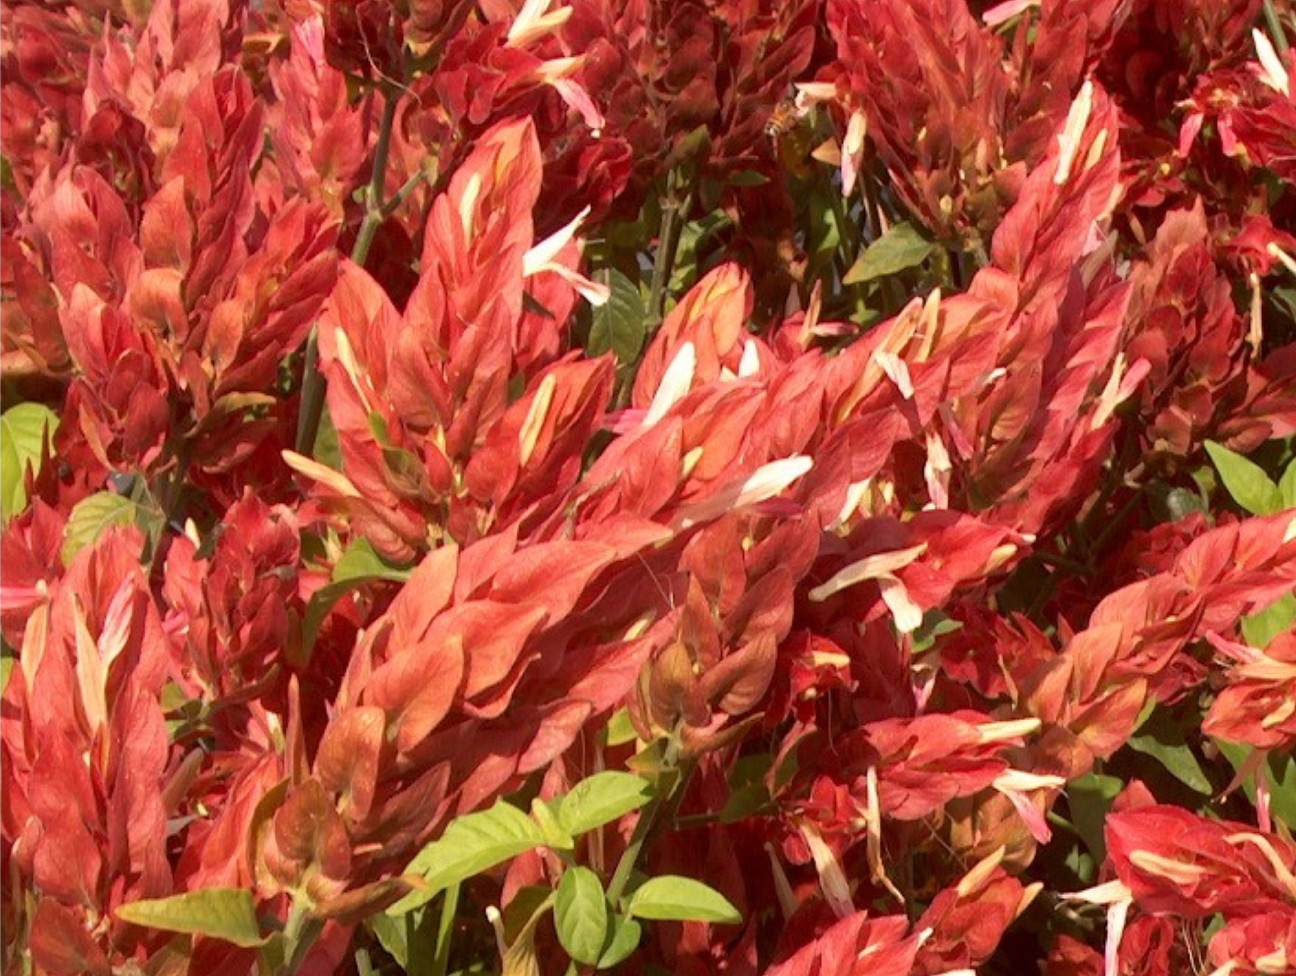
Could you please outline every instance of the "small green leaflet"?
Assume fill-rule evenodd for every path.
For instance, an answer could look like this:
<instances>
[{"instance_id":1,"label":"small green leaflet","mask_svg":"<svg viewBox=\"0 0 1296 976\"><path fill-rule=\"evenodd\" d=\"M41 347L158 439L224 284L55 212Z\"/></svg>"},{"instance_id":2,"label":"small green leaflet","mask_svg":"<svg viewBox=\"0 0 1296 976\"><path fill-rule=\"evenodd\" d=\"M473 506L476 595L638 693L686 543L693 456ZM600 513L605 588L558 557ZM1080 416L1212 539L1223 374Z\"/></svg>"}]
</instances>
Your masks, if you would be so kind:
<instances>
[{"instance_id":1,"label":"small green leaflet","mask_svg":"<svg viewBox=\"0 0 1296 976\"><path fill-rule=\"evenodd\" d=\"M579 835L616 820L625 814L644 806L652 797L651 787L644 779L631 773L608 771L595 774L581 781L557 802L557 820L569 834Z\"/></svg>"},{"instance_id":2,"label":"small green leaflet","mask_svg":"<svg viewBox=\"0 0 1296 976\"><path fill-rule=\"evenodd\" d=\"M408 865L406 873L424 876L428 889L413 892L388 909L389 914L400 915L427 902L439 892L545 843L544 833L533 820L515 807L500 800L488 810L467 814L453 820L439 839L429 843Z\"/></svg>"},{"instance_id":3,"label":"small green leaflet","mask_svg":"<svg viewBox=\"0 0 1296 976\"><path fill-rule=\"evenodd\" d=\"M411 570L389 564L377 554L368 540L361 538L352 543L343 553L335 565L331 577L332 582L339 582L356 579L382 579L404 582L411 574Z\"/></svg>"},{"instance_id":4,"label":"small green leaflet","mask_svg":"<svg viewBox=\"0 0 1296 976\"><path fill-rule=\"evenodd\" d=\"M149 928L178 933L203 935L246 948L263 945L267 940L260 932L251 891L246 889L220 888L207 888L158 899L136 901L120 906L116 911L117 917L123 921Z\"/></svg>"},{"instance_id":5,"label":"small green leaflet","mask_svg":"<svg viewBox=\"0 0 1296 976\"><path fill-rule=\"evenodd\" d=\"M609 720L606 729L608 746L617 746L632 741L637 738L637 733L630 719L628 709L623 707L613 714Z\"/></svg>"},{"instance_id":6,"label":"small green leaflet","mask_svg":"<svg viewBox=\"0 0 1296 976\"><path fill-rule=\"evenodd\" d=\"M843 283L848 285L866 282L891 275L919 265L925 260L934 248L932 243L924 239L910 223L903 222L895 225L863 251L843 278Z\"/></svg>"},{"instance_id":7,"label":"small green leaflet","mask_svg":"<svg viewBox=\"0 0 1296 976\"><path fill-rule=\"evenodd\" d=\"M625 908L629 916L650 920L695 921L730 924L739 924L742 920L741 914L723 895L701 882L681 876L665 875L649 879L634 892Z\"/></svg>"},{"instance_id":8,"label":"small green leaflet","mask_svg":"<svg viewBox=\"0 0 1296 976\"><path fill-rule=\"evenodd\" d=\"M642 933L642 927L636 920L620 915L612 915L611 920L611 933L607 940L605 949L597 962L597 969L609 969L619 964L629 957L637 947Z\"/></svg>"},{"instance_id":9,"label":"small green leaflet","mask_svg":"<svg viewBox=\"0 0 1296 976\"><path fill-rule=\"evenodd\" d=\"M26 468L30 465L37 474L45 437L52 439L58 426L58 418L48 407L34 403L20 403L0 414L0 514L5 522L26 507L27 499L24 479Z\"/></svg>"},{"instance_id":10,"label":"small green leaflet","mask_svg":"<svg viewBox=\"0 0 1296 976\"><path fill-rule=\"evenodd\" d=\"M537 798L531 803L531 815L540 828L545 839L546 846L556 850L572 850L575 845L574 837L563 826L556 814L559 801L547 802Z\"/></svg>"},{"instance_id":11,"label":"small green leaflet","mask_svg":"<svg viewBox=\"0 0 1296 976\"><path fill-rule=\"evenodd\" d=\"M134 524L141 507L131 499L110 491L102 491L84 498L73 507L65 528L64 540L61 550L61 558L65 566L69 566L82 547L93 544L110 526Z\"/></svg>"},{"instance_id":12,"label":"small green leaflet","mask_svg":"<svg viewBox=\"0 0 1296 976\"><path fill-rule=\"evenodd\" d=\"M563 948L576 962L594 966L601 958L608 931L609 913L604 891L597 875L586 867L577 866L568 869L563 875L558 885L555 904L555 926L559 941Z\"/></svg>"},{"instance_id":13,"label":"small green leaflet","mask_svg":"<svg viewBox=\"0 0 1296 976\"><path fill-rule=\"evenodd\" d=\"M384 580L402 582L407 581L413 570L394 566L381 559L366 539L358 539L342 555L334 566L330 582L312 594L303 618L303 653L308 655L328 614L336 603L349 593L374 580Z\"/></svg>"},{"instance_id":14,"label":"small green leaflet","mask_svg":"<svg viewBox=\"0 0 1296 976\"><path fill-rule=\"evenodd\" d=\"M1241 508L1254 515L1265 515L1277 513L1283 509L1283 500L1279 488L1269 478L1261 468L1246 458L1212 441L1206 441L1205 446L1230 496Z\"/></svg>"},{"instance_id":15,"label":"small green leaflet","mask_svg":"<svg viewBox=\"0 0 1296 976\"><path fill-rule=\"evenodd\" d=\"M1241 629L1248 644L1253 647L1263 649L1276 637L1291 630L1296 623L1296 595L1288 593L1267 607L1245 617L1241 622Z\"/></svg>"},{"instance_id":16,"label":"small green leaflet","mask_svg":"<svg viewBox=\"0 0 1296 976\"><path fill-rule=\"evenodd\" d=\"M611 350L621 364L636 362L646 337L646 307L638 285L616 268L604 268L595 273L596 280L609 288L610 294L607 303L593 309L592 323L586 352L591 356L601 355Z\"/></svg>"},{"instance_id":17,"label":"small green leaflet","mask_svg":"<svg viewBox=\"0 0 1296 976\"><path fill-rule=\"evenodd\" d=\"M1285 470L1279 482L1279 489L1281 504L1284 509L1296 508L1296 460L1292 460Z\"/></svg>"}]
</instances>

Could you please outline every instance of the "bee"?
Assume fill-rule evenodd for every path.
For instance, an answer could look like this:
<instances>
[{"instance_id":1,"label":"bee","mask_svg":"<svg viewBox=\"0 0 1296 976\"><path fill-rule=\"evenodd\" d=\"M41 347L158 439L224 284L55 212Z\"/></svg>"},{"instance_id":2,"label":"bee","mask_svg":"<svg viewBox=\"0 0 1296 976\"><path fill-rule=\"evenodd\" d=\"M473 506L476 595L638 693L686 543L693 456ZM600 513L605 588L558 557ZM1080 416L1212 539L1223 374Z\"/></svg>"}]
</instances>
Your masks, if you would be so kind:
<instances>
[{"instance_id":1,"label":"bee","mask_svg":"<svg viewBox=\"0 0 1296 976\"><path fill-rule=\"evenodd\" d=\"M773 156L788 171L799 176L807 176L809 171L809 158L815 127L808 123L811 105L793 86L789 86L788 91L771 112L764 127L764 133L769 138Z\"/></svg>"},{"instance_id":2,"label":"bee","mask_svg":"<svg viewBox=\"0 0 1296 976\"><path fill-rule=\"evenodd\" d=\"M772 111L764 127L765 134L774 141L789 134L799 123L804 114L803 110L798 104L794 89L790 90L776 105Z\"/></svg>"}]
</instances>

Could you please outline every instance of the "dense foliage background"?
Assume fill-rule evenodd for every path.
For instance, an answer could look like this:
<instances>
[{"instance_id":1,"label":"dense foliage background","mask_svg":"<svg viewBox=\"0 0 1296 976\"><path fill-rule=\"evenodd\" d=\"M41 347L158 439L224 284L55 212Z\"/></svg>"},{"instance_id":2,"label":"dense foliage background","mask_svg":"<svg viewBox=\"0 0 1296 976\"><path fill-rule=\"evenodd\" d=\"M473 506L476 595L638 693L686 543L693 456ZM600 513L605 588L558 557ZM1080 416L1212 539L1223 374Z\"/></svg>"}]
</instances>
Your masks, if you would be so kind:
<instances>
[{"instance_id":1,"label":"dense foliage background","mask_svg":"<svg viewBox=\"0 0 1296 976\"><path fill-rule=\"evenodd\" d=\"M1296 973L1296 162L1296 16L1279 0L344 0L4 0L2 41L2 484L3 964L17 974L637 974L1181 976Z\"/></svg>"}]
</instances>

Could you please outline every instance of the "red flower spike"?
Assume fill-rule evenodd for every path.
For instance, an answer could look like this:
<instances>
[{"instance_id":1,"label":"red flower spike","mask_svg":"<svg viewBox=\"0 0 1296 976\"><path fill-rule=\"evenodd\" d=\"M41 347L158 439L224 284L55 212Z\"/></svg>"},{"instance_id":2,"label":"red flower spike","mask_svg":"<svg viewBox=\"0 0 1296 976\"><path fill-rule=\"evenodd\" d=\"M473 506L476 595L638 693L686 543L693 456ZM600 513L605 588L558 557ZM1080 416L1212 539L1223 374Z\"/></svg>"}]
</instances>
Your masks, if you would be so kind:
<instances>
[{"instance_id":1,"label":"red flower spike","mask_svg":"<svg viewBox=\"0 0 1296 976\"><path fill-rule=\"evenodd\" d=\"M867 912L859 912L841 919L822 935L768 970L769 976L819 976L830 973L852 976L908 976L914 963L919 944L918 935L905 935L908 925L904 916L892 916L870 919Z\"/></svg>"},{"instance_id":2,"label":"red flower spike","mask_svg":"<svg viewBox=\"0 0 1296 976\"><path fill-rule=\"evenodd\" d=\"M959 969L974 970L992 956L1006 929L1029 905L1040 889L1038 885L1024 887L1018 880L1007 875L999 865L1003 858L1003 851L999 850L978 864L955 886L941 891L933 900L915 926L920 933L930 931L931 935L923 941L915 963L915 973L932 976Z\"/></svg>"}]
</instances>

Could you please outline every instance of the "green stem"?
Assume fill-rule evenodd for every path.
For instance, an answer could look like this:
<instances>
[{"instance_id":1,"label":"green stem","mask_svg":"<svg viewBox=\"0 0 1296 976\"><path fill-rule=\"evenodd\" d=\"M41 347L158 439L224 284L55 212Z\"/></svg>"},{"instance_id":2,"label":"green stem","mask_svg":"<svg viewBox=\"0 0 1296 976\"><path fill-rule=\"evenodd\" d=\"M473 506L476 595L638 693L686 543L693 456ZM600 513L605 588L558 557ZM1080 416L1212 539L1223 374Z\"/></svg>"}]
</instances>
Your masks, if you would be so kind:
<instances>
[{"instance_id":1,"label":"green stem","mask_svg":"<svg viewBox=\"0 0 1296 976\"><path fill-rule=\"evenodd\" d=\"M387 165L399 96L397 89L384 91L385 104L376 145L371 177L365 196L366 209L351 255L351 260L363 268L377 230L387 215L383 198ZM312 454L324 406L326 383L318 365L318 328L312 327L306 347L298 425L295 441L295 452L308 456Z\"/></svg>"},{"instance_id":2,"label":"green stem","mask_svg":"<svg viewBox=\"0 0 1296 976\"><path fill-rule=\"evenodd\" d=\"M1289 45L1281 22L1272 0L1264 0L1263 8L1266 24L1274 42L1276 50L1285 61L1288 55Z\"/></svg>"},{"instance_id":3,"label":"green stem","mask_svg":"<svg viewBox=\"0 0 1296 976\"><path fill-rule=\"evenodd\" d=\"M443 976L447 973L454 923L459 901L460 886L456 884L444 892L437 932L436 953L428 976Z\"/></svg>"},{"instance_id":4,"label":"green stem","mask_svg":"<svg viewBox=\"0 0 1296 976\"><path fill-rule=\"evenodd\" d=\"M664 319L664 308L667 290L677 252L680 234L692 201L691 191L680 198L676 197L674 173L668 179L667 191L663 199L658 238L658 250L654 261L646 314L644 348ZM618 371L618 384L613 400L615 409L623 409L628 405L637 373L638 361Z\"/></svg>"},{"instance_id":5,"label":"green stem","mask_svg":"<svg viewBox=\"0 0 1296 976\"><path fill-rule=\"evenodd\" d=\"M661 812L669 805L673 796L679 791L683 781L681 776L669 792L654 798L641 814L628 844L619 861L606 890L608 904L615 906L624 892L645 842ZM678 736L673 735L667 745L663 758L663 768L673 769L677 763L680 745Z\"/></svg>"},{"instance_id":6,"label":"green stem","mask_svg":"<svg viewBox=\"0 0 1296 976\"><path fill-rule=\"evenodd\" d=\"M351 260L362 267L365 263L376 231L385 218L383 197L391 137L393 131L399 96L397 90L390 90L385 93L385 103L375 151L371 180L366 193L366 212L351 253Z\"/></svg>"},{"instance_id":7,"label":"green stem","mask_svg":"<svg viewBox=\"0 0 1296 976\"><path fill-rule=\"evenodd\" d=\"M294 902L283 932L285 948L285 959L278 971L278 976L293 976L304 961L323 927L323 920L315 917L302 902Z\"/></svg>"},{"instance_id":8,"label":"green stem","mask_svg":"<svg viewBox=\"0 0 1296 976\"><path fill-rule=\"evenodd\" d=\"M426 172L420 168L408 178L405 182L383 206L383 214L384 218L394 213L415 189L426 179Z\"/></svg>"}]
</instances>

